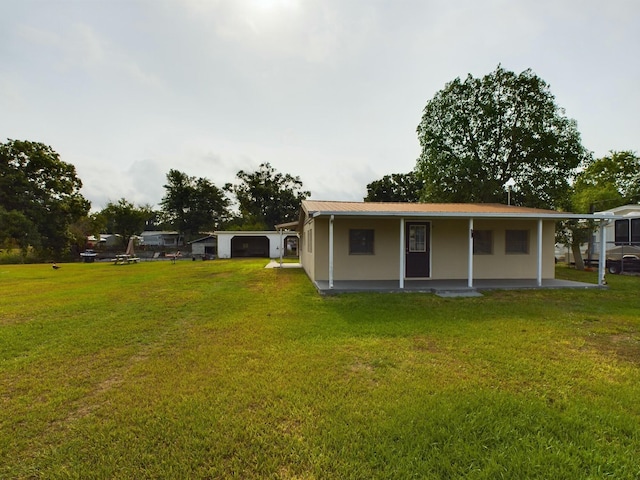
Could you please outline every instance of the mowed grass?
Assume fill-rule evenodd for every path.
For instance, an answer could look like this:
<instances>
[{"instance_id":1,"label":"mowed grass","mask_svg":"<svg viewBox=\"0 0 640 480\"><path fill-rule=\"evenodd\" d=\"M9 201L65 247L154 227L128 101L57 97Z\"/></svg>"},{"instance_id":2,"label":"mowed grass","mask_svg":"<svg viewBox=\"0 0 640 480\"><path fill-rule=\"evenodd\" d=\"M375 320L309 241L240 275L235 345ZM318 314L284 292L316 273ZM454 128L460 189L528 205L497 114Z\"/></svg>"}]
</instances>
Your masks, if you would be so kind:
<instances>
[{"instance_id":1,"label":"mowed grass","mask_svg":"<svg viewBox=\"0 0 640 480\"><path fill-rule=\"evenodd\" d=\"M0 266L0 478L166 478L310 479L431 478L639 478L640 471L640 277L609 276L610 290L496 291L479 298L444 299L425 294L354 294L321 298L301 270L264 270L264 260L142 263L136 265L66 264L56 272L48 265ZM557 275L595 282L595 274L559 268Z\"/></svg>"}]
</instances>

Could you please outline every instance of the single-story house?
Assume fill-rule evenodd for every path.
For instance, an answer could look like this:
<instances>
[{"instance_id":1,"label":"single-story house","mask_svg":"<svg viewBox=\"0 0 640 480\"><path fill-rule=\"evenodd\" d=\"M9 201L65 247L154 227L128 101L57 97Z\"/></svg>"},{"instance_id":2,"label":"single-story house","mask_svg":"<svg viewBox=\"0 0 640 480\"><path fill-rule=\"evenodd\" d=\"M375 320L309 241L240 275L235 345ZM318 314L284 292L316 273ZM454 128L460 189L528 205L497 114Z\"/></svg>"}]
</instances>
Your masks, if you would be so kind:
<instances>
[{"instance_id":1,"label":"single-story house","mask_svg":"<svg viewBox=\"0 0 640 480\"><path fill-rule=\"evenodd\" d=\"M293 252L297 253L297 242L298 236L297 232L293 231L279 230L281 231L217 231L213 233L217 238L218 258L222 259L248 257L279 258L282 256L288 256L288 252ZM295 239L295 248L292 247L293 243L293 239Z\"/></svg>"},{"instance_id":2,"label":"single-story house","mask_svg":"<svg viewBox=\"0 0 640 480\"><path fill-rule=\"evenodd\" d=\"M146 246L165 247L171 247L175 248L182 245L182 238L178 232L172 231L143 231L140 235L142 239L141 244Z\"/></svg>"},{"instance_id":3,"label":"single-story house","mask_svg":"<svg viewBox=\"0 0 640 480\"><path fill-rule=\"evenodd\" d=\"M379 282L392 282L398 290L410 288L420 282L448 282L458 285L463 281L464 288L473 288L481 281L496 281L541 287L546 282L555 278L555 227L557 221L569 218L592 218L604 224L610 219L610 215L578 215L556 211L495 204L449 204L346 202L303 200L298 230L300 234L300 262L309 277L320 290L333 289L336 282ZM599 285L604 284L604 268L599 276Z\"/></svg>"},{"instance_id":4,"label":"single-story house","mask_svg":"<svg viewBox=\"0 0 640 480\"><path fill-rule=\"evenodd\" d=\"M189 242L192 249L192 256L196 257L209 258L214 258L217 254L217 237L212 234Z\"/></svg>"}]
</instances>

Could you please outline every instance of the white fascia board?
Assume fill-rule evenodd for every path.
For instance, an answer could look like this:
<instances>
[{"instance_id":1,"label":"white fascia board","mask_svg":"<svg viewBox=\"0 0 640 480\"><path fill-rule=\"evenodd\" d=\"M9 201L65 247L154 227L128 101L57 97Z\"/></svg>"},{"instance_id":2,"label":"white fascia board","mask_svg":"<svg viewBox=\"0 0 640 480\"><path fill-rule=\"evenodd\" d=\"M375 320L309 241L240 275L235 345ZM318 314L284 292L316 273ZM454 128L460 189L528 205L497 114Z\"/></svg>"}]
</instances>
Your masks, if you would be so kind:
<instances>
[{"instance_id":1,"label":"white fascia board","mask_svg":"<svg viewBox=\"0 0 640 480\"><path fill-rule=\"evenodd\" d=\"M321 216L350 217L376 217L380 218L391 217L416 218L459 218L464 219L475 218L498 219L540 219L557 220L580 219L605 220L611 220L622 217L613 215L585 214L564 213L560 212L556 214L546 214L524 213L519 214L503 213L489 213L449 212L426 212L422 213L416 212L360 212L330 211L316 211L310 213L310 218L316 218Z\"/></svg>"},{"instance_id":2,"label":"white fascia board","mask_svg":"<svg viewBox=\"0 0 640 480\"><path fill-rule=\"evenodd\" d=\"M265 236L275 234L279 234L279 231L275 230L265 231L252 231L236 230L231 231L218 231L214 232L214 235L222 236L226 235L237 236Z\"/></svg>"}]
</instances>

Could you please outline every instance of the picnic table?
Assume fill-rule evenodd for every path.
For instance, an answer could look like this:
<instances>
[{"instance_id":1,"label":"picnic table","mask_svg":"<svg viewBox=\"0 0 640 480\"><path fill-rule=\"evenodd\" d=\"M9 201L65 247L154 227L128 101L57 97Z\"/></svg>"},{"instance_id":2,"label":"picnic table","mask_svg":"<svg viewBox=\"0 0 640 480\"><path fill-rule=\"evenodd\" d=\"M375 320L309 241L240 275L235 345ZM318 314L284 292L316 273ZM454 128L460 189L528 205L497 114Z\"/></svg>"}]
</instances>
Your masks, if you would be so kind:
<instances>
[{"instance_id":1,"label":"picnic table","mask_svg":"<svg viewBox=\"0 0 640 480\"><path fill-rule=\"evenodd\" d=\"M114 265L121 265L135 263L139 263L140 259L141 258L126 254L121 254L116 256L114 260Z\"/></svg>"}]
</instances>

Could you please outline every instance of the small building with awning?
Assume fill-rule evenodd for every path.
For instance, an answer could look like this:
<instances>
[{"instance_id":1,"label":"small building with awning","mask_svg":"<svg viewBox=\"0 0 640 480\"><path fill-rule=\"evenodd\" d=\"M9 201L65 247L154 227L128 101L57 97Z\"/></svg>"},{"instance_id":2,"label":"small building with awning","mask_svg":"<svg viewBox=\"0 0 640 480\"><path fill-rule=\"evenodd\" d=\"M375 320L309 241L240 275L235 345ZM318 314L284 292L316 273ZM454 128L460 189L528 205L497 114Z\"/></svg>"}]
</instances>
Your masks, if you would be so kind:
<instances>
[{"instance_id":1,"label":"small building with awning","mask_svg":"<svg viewBox=\"0 0 640 480\"><path fill-rule=\"evenodd\" d=\"M213 234L208 235L189 242L189 244L191 247L191 253L194 258L211 259L215 258L217 255L217 237Z\"/></svg>"},{"instance_id":2,"label":"small building with awning","mask_svg":"<svg viewBox=\"0 0 640 480\"><path fill-rule=\"evenodd\" d=\"M213 233L217 238L217 242L218 258L244 258L248 257L261 258L270 258L274 259L283 257L294 256L298 254L297 242L298 236L297 232L279 228L279 231L217 231Z\"/></svg>"},{"instance_id":3,"label":"small building with awning","mask_svg":"<svg viewBox=\"0 0 640 480\"><path fill-rule=\"evenodd\" d=\"M556 224L559 220L590 218L603 226L611 220L611 215L580 214L497 204L450 204L346 202L303 200L298 230L300 234L300 261L307 274L319 289L334 289L338 282L358 282L362 285L393 285L395 290L403 290L436 282L473 288L498 283L541 287L555 284L555 237ZM599 274L599 285L604 285L604 267Z\"/></svg>"}]
</instances>

